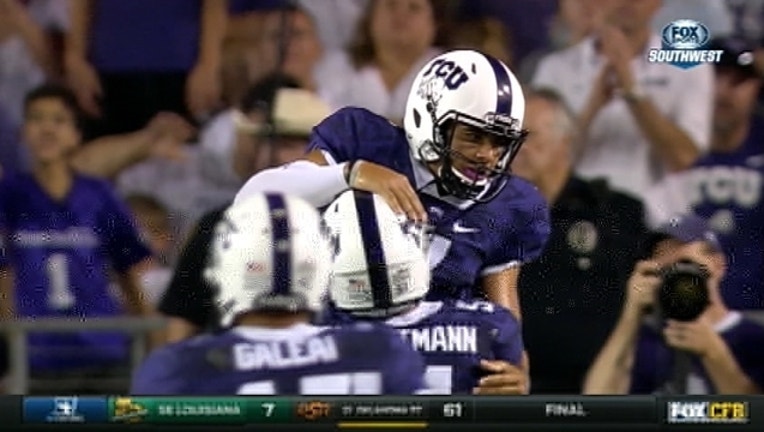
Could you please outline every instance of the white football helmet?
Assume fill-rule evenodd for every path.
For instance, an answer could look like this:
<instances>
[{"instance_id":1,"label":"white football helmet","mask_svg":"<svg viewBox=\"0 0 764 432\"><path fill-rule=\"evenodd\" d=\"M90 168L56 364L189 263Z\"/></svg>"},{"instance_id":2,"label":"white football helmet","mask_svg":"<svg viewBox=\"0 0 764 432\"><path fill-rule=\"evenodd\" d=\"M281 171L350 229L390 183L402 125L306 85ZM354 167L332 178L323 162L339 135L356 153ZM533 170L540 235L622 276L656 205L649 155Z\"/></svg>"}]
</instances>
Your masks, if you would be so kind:
<instances>
[{"instance_id":1,"label":"white football helmet","mask_svg":"<svg viewBox=\"0 0 764 432\"><path fill-rule=\"evenodd\" d=\"M427 244L424 228L407 221L396 215L381 197L362 191L346 191L330 204L324 213L324 220L332 240L334 251L330 297L338 309L357 316L384 317L397 314L413 303L422 299L429 289L429 269L426 252Z\"/></svg>"},{"instance_id":2,"label":"white football helmet","mask_svg":"<svg viewBox=\"0 0 764 432\"><path fill-rule=\"evenodd\" d=\"M225 327L232 325L237 316L248 311L273 310L294 312L301 311L318 312L322 309L328 288L328 283L331 272L331 251L320 214L315 208L301 199L280 194L258 194L229 208L216 228L209 261L205 274L210 283L216 290L216 303L220 312L221 324Z\"/></svg>"},{"instance_id":3,"label":"white football helmet","mask_svg":"<svg viewBox=\"0 0 764 432\"><path fill-rule=\"evenodd\" d=\"M455 50L437 56L421 69L414 81L408 97L404 118L404 128L414 157L423 162L442 161L441 169L434 173L440 187L450 194L462 199L487 200L496 195L506 183L508 169L528 133L522 129L525 110L525 99L519 82L511 70L500 61L492 57L473 50ZM453 156L464 157L451 149L451 140L453 129L457 123L468 124L498 137L506 149L497 166L487 169L482 179L473 180L453 168L452 161Z\"/></svg>"}]
</instances>

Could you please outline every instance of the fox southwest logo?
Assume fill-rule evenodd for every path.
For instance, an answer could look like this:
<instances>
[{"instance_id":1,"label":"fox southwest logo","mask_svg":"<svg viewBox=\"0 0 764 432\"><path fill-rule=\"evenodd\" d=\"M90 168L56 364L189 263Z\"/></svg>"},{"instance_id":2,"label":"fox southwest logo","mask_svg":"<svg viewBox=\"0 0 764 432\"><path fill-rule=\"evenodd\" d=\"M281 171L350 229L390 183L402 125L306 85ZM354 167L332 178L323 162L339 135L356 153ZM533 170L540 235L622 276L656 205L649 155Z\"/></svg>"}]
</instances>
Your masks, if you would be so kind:
<instances>
[{"instance_id":1,"label":"fox southwest logo","mask_svg":"<svg viewBox=\"0 0 764 432\"><path fill-rule=\"evenodd\" d=\"M655 63L667 63L680 68L687 69L706 63L717 63L721 60L722 50L709 50L705 49L710 39L710 32L705 25L697 21L686 19L680 19L670 23L663 28L661 36L662 48L658 49L653 48L648 51L648 62Z\"/></svg>"},{"instance_id":2,"label":"fox southwest logo","mask_svg":"<svg viewBox=\"0 0 764 432\"><path fill-rule=\"evenodd\" d=\"M747 402L668 402L667 409L667 423L749 423L749 407Z\"/></svg>"}]
</instances>

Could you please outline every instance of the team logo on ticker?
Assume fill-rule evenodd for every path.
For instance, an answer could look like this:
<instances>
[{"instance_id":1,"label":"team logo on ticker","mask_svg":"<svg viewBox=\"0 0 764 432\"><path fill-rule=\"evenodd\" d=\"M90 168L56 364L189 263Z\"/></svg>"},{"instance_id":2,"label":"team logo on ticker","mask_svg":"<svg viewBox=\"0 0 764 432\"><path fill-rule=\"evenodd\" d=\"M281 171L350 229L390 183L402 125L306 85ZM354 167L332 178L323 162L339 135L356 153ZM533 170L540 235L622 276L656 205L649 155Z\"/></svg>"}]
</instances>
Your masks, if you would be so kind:
<instances>
[{"instance_id":1,"label":"team logo on ticker","mask_svg":"<svg viewBox=\"0 0 764 432\"><path fill-rule=\"evenodd\" d=\"M318 401L312 401L308 402L302 402L297 405L297 415L301 418L308 421L313 421L322 418L329 417L331 408L329 403Z\"/></svg>"},{"instance_id":2,"label":"team logo on ticker","mask_svg":"<svg viewBox=\"0 0 764 432\"><path fill-rule=\"evenodd\" d=\"M148 410L143 405L133 402L132 398L122 397L113 399L113 412L112 421L116 422L131 423L141 422L148 413Z\"/></svg>"}]
</instances>

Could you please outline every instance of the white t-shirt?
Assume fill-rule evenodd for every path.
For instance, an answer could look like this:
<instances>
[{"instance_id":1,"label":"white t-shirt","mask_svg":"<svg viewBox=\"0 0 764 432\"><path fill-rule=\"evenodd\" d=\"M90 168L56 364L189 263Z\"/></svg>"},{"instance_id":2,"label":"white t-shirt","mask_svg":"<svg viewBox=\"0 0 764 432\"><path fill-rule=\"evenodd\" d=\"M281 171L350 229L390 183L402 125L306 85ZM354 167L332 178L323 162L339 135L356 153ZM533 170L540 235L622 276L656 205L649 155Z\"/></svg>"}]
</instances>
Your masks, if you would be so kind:
<instances>
[{"instance_id":1,"label":"white t-shirt","mask_svg":"<svg viewBox=\"0 0 764 432\"><path fill-rule=\"evenodd\" d=\"M411 68L409 72L392 91L388 90L377 67L373 65L368 65L359 69L355 68L346 52L340 51L329 53L317 72L318 81L327 84L322 93L334 109L350 106L365 108L377 114L395 121L401 120L404 115L406 102L409 92L417 73L428 61L440 54L438 49L429 49Z\"/></svg>"},{"instance_id":2,"label":"white t-shirt","mask_svg":"<svg viewBox=\"0 0 764 432\"><path fill-rule=\"evenodd\" d=\"M620 98L615 98L603 107L592 121L576 171L585 178L605 177L613 188L641 199L645 190L663 178L666 173L665 166L651 150L650 144L644 136L625 101ZM654 103L658 110L686 132L703 153L709 146L713 96L713 68L709 65L702 65L686 70L666 64L648 63L646 55L633 58L631 65L637 84L645 95ZM605 60L595 50L594 39L589 38L572 47L549 55L540 62L533 81L535 87L551 88L561 94L574 112L579 113L583 110ZM653 34L648 47L660 47L660 38Z\"/></svg>"}]
</instances>

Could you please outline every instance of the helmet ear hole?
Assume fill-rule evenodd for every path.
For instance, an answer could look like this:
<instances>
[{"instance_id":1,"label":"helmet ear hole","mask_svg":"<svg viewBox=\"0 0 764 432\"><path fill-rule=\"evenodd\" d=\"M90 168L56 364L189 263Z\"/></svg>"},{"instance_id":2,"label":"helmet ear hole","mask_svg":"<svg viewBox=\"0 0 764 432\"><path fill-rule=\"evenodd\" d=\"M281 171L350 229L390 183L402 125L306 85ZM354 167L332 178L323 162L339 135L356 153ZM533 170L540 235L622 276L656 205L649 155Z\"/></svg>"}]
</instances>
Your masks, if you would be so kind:
<instances>
[{"instance_id":1,"label":"helmet ear hole","mask_svg":"<svg viewBox=\"0 0 764 432\"><path fill-rule=\"evenodd\" d=\"M413 116L416 129L417 128L421 127L421 119L422 121L421 115L418 110L414 109L413 110Z\"/></svg>"}]
</instances>

